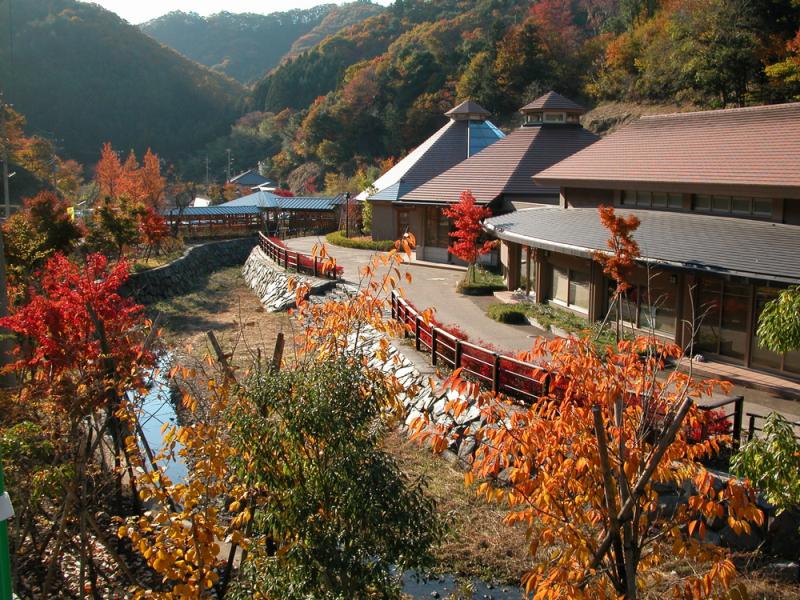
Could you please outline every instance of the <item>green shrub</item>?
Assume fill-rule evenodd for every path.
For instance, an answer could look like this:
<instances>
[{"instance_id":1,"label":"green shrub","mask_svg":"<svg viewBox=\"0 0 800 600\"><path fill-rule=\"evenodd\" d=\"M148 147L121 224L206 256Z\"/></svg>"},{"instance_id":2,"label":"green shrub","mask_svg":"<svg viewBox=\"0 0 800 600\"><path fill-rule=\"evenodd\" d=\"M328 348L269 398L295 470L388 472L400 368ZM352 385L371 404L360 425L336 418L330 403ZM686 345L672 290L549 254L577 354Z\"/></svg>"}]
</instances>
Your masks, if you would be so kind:
<instances>
[{"instance_id":1,"label":"green shrub","mask_svg":"<svg viewBox=\"0 0 800 600\"><path fill-rule=\"evenodd\" d=\"M521 324L526 322L526 306L517 304L494 303L488 306L487 312L488 316L494 320L502 323L513 324Z\"/></svg>"},{"instance_id":2,"label":"green shrub","mask_svg":"<svg viewBox=\"0 0 800 600\"><path fill-rule=\"evenodd\" d=\"M457 292L467 295L490 295L496 291L506 290L506 287L502 276L491 272L477 266L474 271L474 277L468 272L465 278L457 286Z\"/></svg>"},{"instance_id":3,"label":"green shrub","mask_svg":"<svg viewBox=\"0 0 800 600\"><path fill-rule=\"evenodd\" d=\"M333 245L349 248L369 250L380 251L388 251L394 248L394 241L388 240L382 240L378 241L367 238L350 238L346 237L343 231L336 231L326 235L327 242Z\"/></svg>"}]
</instances>

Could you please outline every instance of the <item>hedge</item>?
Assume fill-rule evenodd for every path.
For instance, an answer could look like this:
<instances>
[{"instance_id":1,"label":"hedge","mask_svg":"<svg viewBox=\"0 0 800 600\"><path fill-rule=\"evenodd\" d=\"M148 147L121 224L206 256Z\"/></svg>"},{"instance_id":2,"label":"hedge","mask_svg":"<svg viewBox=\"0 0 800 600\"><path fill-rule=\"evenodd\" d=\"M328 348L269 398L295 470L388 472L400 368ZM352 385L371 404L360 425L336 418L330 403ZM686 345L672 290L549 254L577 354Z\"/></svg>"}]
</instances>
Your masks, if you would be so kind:
<instances>
[{"instance_id":1,"label":"hedge","mask_svg":"<svg viewBox=\"0 0 800 600\"><path fill-rule=\"evenodd\" d=\"M343 231L336 231L326 235L327 242L333 245L349 248L369 250L380 251L388 251L394 248L394 241L388 240L377 241L366 238L350 238L346 237Z\"/></svg>"}]
</instances>

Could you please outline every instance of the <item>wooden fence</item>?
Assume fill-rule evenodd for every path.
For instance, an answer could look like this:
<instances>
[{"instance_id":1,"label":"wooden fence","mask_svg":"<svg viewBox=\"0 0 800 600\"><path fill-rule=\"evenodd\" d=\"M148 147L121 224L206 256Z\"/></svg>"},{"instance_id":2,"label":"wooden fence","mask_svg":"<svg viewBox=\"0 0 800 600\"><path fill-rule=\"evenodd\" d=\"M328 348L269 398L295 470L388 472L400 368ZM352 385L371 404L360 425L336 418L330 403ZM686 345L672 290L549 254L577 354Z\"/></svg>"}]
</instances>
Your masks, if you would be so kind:
<instances>
[{"instance_id":1,"label":"wooden fence","mask_svg":"<svg viewBox=\"0 0 800 600\"><path fill-rule=\"evenodd\" d=\"M341 266L331 269L326 267L325 260L318 257L314 257L295 251L290 250L276 241L259 232L259 245L262 249L273 261L282 266L287 270L293 270L299 273L304 273L317 277L335 280L341 277L343 270Z\"/></svg>"},{"instance_id":2,"label":"wooden fence","mask_svg":"<svg viewBox=\"0 0 800 600\"><path fill-rule=\"evenodd\" d=\"M431 365L440 365L455 369L461 368L464 377L477 381L486 389L503 394L525 404L534 402L548 393L550 386L550 375L543 367L516 359L460 339L445 330L430 323L426 324L422 316L394 290L391 296L391 313L393 318L403 324L407 335L414 336L416 349L431 354ZM742 440L743 396L737 396L723 399L710 405L700 406L701 410L714 411L714 417L706 427L707 431L701 432L701 437L705 437L711 431L727 430L732 436L734 447L738 448Z\"/></svg>"}]
</instances>

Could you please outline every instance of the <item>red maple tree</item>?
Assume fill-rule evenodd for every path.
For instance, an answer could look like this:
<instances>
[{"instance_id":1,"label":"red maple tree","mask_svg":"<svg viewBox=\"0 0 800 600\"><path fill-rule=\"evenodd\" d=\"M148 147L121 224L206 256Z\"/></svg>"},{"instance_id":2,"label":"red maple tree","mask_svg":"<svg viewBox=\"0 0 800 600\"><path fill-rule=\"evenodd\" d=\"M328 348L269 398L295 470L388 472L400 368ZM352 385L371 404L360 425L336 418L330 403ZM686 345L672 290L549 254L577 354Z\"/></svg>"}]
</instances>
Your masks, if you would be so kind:
<instances>
[{"instance_id":1,"label":"red maple tree","mask_svg":"<svg viewBox=\"0 0 800 600\"><path fill-rule=\"evenodd\" d=\"M459 202L443 210L444 215L453 220L456 229L448 235L455 241L448 247L449 252L458 258L468 263L469 267L467 277L474 281L474 268L480 256L489 253L494 246L494 241L488 241L480 242L483 231L481 222L492 215L491 210L487 207L478 205L474 196L468 189L461 193Z\"/></svg>"}]
</instances>

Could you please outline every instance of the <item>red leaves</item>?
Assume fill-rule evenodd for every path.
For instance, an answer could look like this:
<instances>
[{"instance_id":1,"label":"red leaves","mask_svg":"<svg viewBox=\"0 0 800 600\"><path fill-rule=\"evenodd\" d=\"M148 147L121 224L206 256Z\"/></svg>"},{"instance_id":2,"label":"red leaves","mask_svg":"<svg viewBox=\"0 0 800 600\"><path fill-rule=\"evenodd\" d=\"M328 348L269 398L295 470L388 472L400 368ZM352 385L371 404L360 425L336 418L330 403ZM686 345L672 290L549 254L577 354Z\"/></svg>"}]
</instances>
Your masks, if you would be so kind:
<instances>
[{"instance_id":1,"label":"red leaves","mask_svg":"<svg viewBox=\"0 0 800 600\"><path fill-rule=\"evenodd\" d=\"M135 365L151 359L143 354L141 339L136 330L142 307L119 295L118 289L128 279L128 264L122 261L109 268L107 258L100 254L89 255L83 268L75 264L61 254L55 254L46 264L40 275L39 289L32 291L29 303L10 316L0 320L1 325L31 340L24 353L12 368L32 370L34 380L30 392L51 397L66 410L73 410L78 402L88 403L89 407L82 405L79 410L85 410L104 401L108 376L115 375L118 381L129 381ZM103 353L103 344L107 344L108 354ZM117 373L109 373L110 364ZM83 388L85 393L74 393Z\"/></svg>"},{"instance_id":2,"label":"red leaves","mask_svg":"<svg viewBox=\"0 0 800 600\"><path fill-rule=\"evenodd\" d=\"M463 191L459 202L450 207L443 209L443 214L453 220L456 230L449 235L456 241L448 248L452 254L471 265L475 264L480 256L489 253L493 246L493 242L489 241L479 244L480 238L483 232L481 222L492 214L488 207L477 205L475 198L470 191Z\"/></svg>"},{"instance_id":3,"label":"red leaves","mask_svg":"<svg viewBox=\"0 0 800 600\"><path fill-rule=\"evenodd\" d=\"M169 234L169 227L163 217L157 213L150 206L142 211L142 213L139 218L139 229L141 237L146 246L151 247L158 246Z\"/></svg>"}]
</instances>

